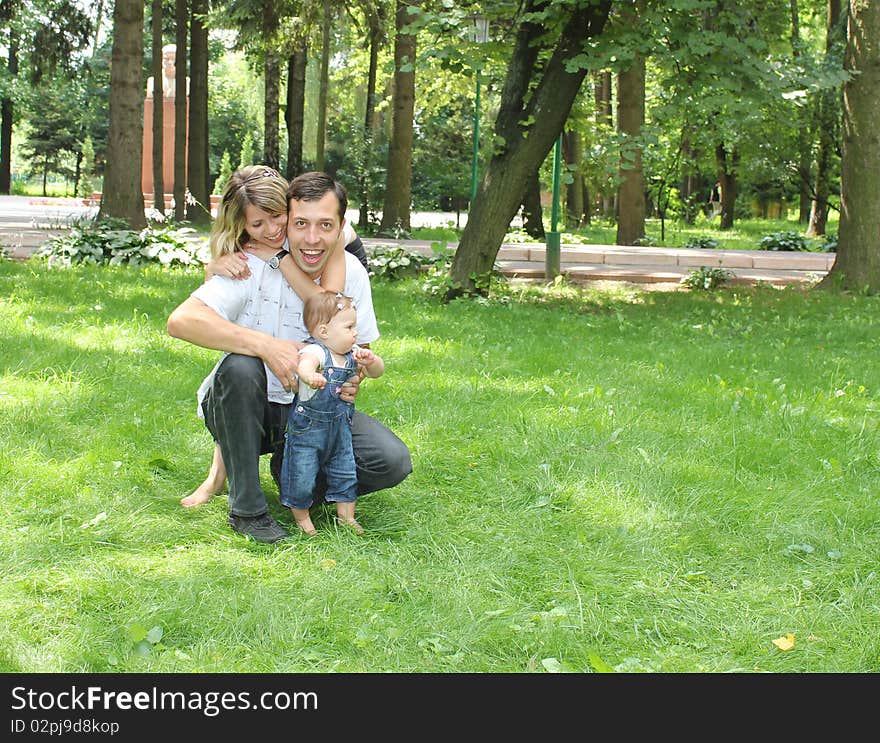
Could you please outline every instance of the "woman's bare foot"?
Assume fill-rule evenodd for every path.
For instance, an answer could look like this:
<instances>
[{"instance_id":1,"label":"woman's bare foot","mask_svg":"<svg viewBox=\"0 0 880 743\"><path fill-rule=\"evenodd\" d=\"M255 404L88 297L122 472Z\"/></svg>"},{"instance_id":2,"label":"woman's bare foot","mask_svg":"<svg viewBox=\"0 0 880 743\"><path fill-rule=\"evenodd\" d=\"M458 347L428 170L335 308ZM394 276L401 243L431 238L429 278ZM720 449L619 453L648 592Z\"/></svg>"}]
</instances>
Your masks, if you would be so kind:
<instances>
[{"instance_id":1,"label":"woman's bare foot","mask_svg":"<svg viewBox=\"0 0 880 743\"><path fill-rule=\"evenodd\" d=\"M352 529L356 535L360 535L364 534L364 530L354 517L355 507L355 502L339 502L337 505L337 523L342 526Z\"/></svg>"},{"instance_id":2,"label":"woman's bare foot","mask_svg":"<svg viewBox=\"0 0 880 743\"><path fill-rule=\"evenodd\" d=\"M317 532L310 517L310 513L309 509L303 509L291 508L296 524L307 536L315 536Z\"/></svg>"},{"instance_id":3,"label":"woman's bare foot","mask_svg":"<svg viewBox=\"0 0 880 743\"><path fill-rule=\"evenodd\" d=\"M221 483L220 487L216 487L213 479L209 477L192 493L180 500L180 504L186 508L194 508L202 505L208 502L211 498L222 490L223 484ZM225 477L223 481L225 484Z\"/></svg>"},{"instance_id":4,"label":"woman's bare foot","mask_svg":"<svg viewBox=\"0 0 880 743\"><path fill-rule=\"evenodd\" d=\"M192 493L179 501L184 508L194 508L205 504L215 495L223 491L226 481L226 472L219 446L215 445L211 467L208 475L201 485Z\"/></svg>"}]
</instances>

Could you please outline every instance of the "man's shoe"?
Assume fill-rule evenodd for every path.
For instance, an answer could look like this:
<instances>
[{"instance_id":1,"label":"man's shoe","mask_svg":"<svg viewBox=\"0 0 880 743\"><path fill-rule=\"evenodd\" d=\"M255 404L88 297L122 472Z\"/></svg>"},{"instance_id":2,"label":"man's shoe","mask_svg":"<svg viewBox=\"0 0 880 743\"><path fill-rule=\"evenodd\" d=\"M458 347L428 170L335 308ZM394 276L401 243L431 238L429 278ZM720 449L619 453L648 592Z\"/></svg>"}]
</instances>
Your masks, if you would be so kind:
<instances>
[{"instance_id":1,"label":"man's shoe","mask_svg":"<svg viewBox=\"0 0 880 743\"><path fill-rule=\"evenodd\" d=\"M264 543L273 543L288 537L288 533L268 514L263 514L259 516L247 517L230 514L228 522L232 529L238 533L247 536L251 536L254 540Z\"/></svg>"}]
</instances>

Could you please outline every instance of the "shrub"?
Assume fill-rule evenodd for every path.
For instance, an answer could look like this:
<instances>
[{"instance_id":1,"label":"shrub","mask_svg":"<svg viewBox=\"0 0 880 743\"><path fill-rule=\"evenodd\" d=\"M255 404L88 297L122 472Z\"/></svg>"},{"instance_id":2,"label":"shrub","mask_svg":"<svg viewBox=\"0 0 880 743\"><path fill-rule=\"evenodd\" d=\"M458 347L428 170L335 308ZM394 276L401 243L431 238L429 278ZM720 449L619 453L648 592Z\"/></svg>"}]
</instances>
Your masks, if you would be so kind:
<instances>
[{"instance_id":1,"label":"shrub","mask_svg":"<svg viewBox=\"0 0 880 743\"><path fill-rule=\"evenodd\" d=\"M164 266L183 265L200 265L209 259L207 241L192 239L197 230L191 228L149 227L139 231L129 230L123 219L103 219L96 223L79 224L62 234L49 239L34 255L47 259L50 265L67 267L83 263L136 266L148 263L158 263Z\"/></svg>"},{"instance_id":2,"label":"shrub","mask_svg":"<svg viewBox=\"0 0 880 743\"><path fill-rule=\"evenodd\" d=\"M417 275L425 268L432 265L441 259L436 247L432 246L434 254L430 256L426 256L420 253L409 251L400 246L378 246L369 254L370 276L390 280L396 280Z\"/></svg>"},{"instance_id":3,"label":"shrub","mask_svg":"<svg viewBox=\"0 0 880 743\"><path fill-rule=\"evenodd\" d=\"M806 239L802 234L792 231L784 231L767 235L762 238L760 242L760 248L764 250L779 251L809 251L810 249Z\"/></svg>"},{"instance_id":4,"label":"shrub","mask_svg":"<svg viewBox=\"0 0 880 743\"><path fill-rule=\"evenodd\" d=\"M832 235L825 235L823 240L818 249L823 252L837 252L838 236L834 234Z\"/></svg>"},{"instance_id":5,"label":"shrub","mask_svg":"<svg viewBox=\"0 0 880 743\"><path fill-rule=\"evenodd\" d=\"M707 291L712 290L722 285L734 275L731 272L725 269L718 267L710 267L703 266L693 270L681 280L681 284L693 290L702 290Z\"/></svg>"},{"instance_id":6,"label":"shrub","mask_svg":"<svg viewBox=\"0 0 880 743\"><path fill-rule=\"evenodd\" d=\"M716 249L720 246L717 240L708 236L697 236L691 238L685 245L684 247L690 249Z\"/></svg>"}]
</instances>

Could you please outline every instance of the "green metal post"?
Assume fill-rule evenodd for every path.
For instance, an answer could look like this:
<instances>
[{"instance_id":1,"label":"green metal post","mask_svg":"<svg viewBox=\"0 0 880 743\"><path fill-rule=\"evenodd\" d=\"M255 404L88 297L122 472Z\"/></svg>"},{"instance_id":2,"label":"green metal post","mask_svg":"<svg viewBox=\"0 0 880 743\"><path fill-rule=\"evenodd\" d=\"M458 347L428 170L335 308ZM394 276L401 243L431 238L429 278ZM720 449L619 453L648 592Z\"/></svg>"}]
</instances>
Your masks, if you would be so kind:
<instances>
[{"instance_id":1,"label":"green metal post","mask_svg":"<svg viewBox=\"0 0 880 743\"><path fill-rule=\"evenodd\" d=\"M480 112L480 77L481 79L479 67L476 71L476 91L474 117L473 136L472 182L469 209L472 207L477 195L478 179L479 136Z\"/></svg>"},{"instance_id":2,"label":"green metal post","mask_svg":"<svg viewBox=\"0 0 880 743\"><path fill-rule=\"evenodd\" d=\"M551 229L546 235L545 275L546 279L554 279L561 273L561 236L558 230L559 216L559 198L562 151L562 134L556 141L554 152L553 165L552 199L551 214Z\"/></svg>"}]
</instances>

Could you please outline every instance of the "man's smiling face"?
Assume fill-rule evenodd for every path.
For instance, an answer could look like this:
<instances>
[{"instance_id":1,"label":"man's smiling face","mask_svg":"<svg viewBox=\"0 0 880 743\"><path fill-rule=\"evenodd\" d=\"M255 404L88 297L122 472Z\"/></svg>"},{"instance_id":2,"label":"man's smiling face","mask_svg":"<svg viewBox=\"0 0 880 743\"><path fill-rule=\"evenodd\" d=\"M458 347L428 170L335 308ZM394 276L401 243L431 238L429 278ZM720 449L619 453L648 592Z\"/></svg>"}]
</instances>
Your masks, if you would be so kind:
<instances>
[{"instance_id":1,"label":"man's smiling face","mask_svg":"<svg viewBox=\"0 0 880 743\"><path fill-rule=\"evenodd\" d=\"M344 222L339 216L339 202L334 192L329 191L321 199L314 201L290 199L288 216L287 233L291 256L297 265L308 274L315 276L320 275L339 239Z\"/></svg>"}]
</instances>

